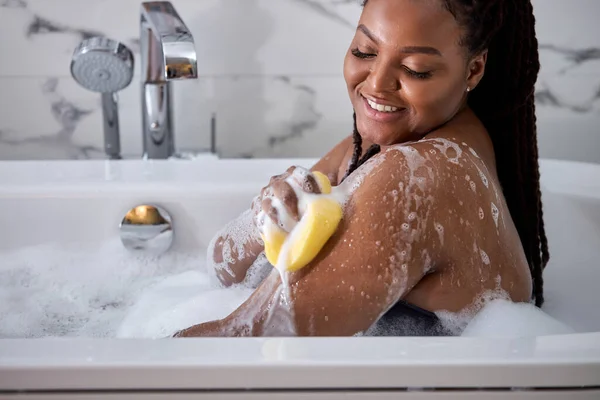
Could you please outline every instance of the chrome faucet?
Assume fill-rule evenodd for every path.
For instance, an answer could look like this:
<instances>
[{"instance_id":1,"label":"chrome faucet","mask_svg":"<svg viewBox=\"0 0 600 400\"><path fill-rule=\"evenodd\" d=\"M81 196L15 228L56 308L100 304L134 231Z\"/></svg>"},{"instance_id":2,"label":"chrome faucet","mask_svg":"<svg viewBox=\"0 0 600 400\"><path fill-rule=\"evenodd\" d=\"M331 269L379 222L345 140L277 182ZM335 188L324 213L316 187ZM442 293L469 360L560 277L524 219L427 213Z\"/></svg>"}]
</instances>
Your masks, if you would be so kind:
<instances>
[{"instance_id":1,"label":"chrome faucet","mask_svg":"<svg viewBox=\"0 0 600 400\"><path fill-rule=\"evenodd\" d=\"M191 33L182 20L171 3L167 1L142 2L140 14L140 37L141 49L140 56L142 83L142 112L143 146L144 158L153 158L166 159L175 153L173 125L171 110L171 80L197 79L197 58L193 38Z\"/></svg>"}]
</instances>

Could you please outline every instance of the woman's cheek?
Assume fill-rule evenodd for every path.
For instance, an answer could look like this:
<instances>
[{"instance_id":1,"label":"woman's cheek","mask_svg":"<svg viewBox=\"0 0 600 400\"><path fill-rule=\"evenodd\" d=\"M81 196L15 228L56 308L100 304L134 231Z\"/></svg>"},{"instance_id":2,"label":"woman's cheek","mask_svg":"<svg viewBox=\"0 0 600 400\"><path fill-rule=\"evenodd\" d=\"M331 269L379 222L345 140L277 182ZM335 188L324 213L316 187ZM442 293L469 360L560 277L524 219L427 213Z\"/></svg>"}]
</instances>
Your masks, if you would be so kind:
<instances>
[{"instance_id":1,"label":"woman's cheek","mask_svg":"<svg viewBox=\"0 0 600 400\"><path fill-rule=\"evenodd\" d=\"M421 115L437 116L439 118L446 114L450 110L454 108L453 104L456 104L458 100L455 97L455 90L443 81L422 81L412 82L405 83L402 87L407 104L415 110Z\"/></svg>"},{"instance_id":2,"label":"woman's cheek","mask_svg":"<svg viewBox=\"0 0 600 400\"><path fill-rule=\"evenodd\" d=\"M365 79L360 77L366 75L364 71L365 68L360 66L357 60L350 54L346 56L344 64L344 78L346 82L349 92L352 93L357 85Z\"/></svg>"}]
</instances>

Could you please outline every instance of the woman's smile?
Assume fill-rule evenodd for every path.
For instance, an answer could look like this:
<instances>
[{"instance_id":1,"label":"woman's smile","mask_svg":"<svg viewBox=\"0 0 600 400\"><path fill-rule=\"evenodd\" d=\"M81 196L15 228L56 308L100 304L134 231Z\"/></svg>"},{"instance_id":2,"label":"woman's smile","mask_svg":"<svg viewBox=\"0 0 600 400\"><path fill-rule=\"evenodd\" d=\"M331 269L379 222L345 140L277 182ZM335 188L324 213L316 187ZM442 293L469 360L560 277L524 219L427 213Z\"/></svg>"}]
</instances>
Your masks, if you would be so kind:
<instances>
[{"instance_id":1,"label":"woman's smile","mask_svg":"<svg viewBox=\"0 0 600 400\"><path fill-rule=\"evenodd\" d=\"M393 106L390 102L365 96L361 94L361 97L363 101L364 109L364 115L368 118L381 123L388 123L397 121L405 116L407 109L403 107Z\"/></svg>"}]
</instances>

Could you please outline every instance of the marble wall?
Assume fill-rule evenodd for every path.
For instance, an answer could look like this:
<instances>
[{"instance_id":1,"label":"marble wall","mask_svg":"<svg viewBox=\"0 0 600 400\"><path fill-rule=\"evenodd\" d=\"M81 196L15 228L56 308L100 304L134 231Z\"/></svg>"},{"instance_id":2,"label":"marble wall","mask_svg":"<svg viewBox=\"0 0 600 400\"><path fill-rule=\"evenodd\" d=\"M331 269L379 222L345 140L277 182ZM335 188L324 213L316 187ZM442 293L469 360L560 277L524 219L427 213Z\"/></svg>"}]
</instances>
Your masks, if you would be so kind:
<instances>
[{"instance_id":1,"label":"marble wall","mask_svg":"<svg viewBox=\"0 0 600 400\"><path fill-rule=\"evenodd\" d=\"M217 148L222 157L318 157L351 131L351 109L342 75L342 61L360 13L358 0L171 0L194 35L199 61L199 79L174 83L175 140L178 151L202 151L209 146L211 114L216 116ZM137 157L141 154L140 80L138 71L139 0L0 0L0 159L79 159L104 157L100 96L81 87L70 76L69 67L73 49L83 39L97 34L124 42L136 55L136 73L131 84L119 94L122 151L128 156ZM542 64L537 90L540 151L543 157L571 159L600 162L600 29L597 20L600 15L600 0L534 0Z\"/></svg>"}]
</instances>

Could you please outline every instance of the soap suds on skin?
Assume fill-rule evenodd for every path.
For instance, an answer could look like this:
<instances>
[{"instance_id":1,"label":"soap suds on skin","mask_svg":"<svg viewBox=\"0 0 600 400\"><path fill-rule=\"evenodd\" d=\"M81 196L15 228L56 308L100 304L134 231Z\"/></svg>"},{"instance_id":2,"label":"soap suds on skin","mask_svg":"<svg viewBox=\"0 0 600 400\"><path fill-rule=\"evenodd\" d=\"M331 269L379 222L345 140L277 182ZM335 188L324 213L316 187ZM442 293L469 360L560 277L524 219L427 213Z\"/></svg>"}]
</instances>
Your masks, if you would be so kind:
<instances>
[{"instance_id":1,"label":"soap suds on skin","mask_svg":"<svg viewBox=\"0 0 600 400\"><path fill-rule=\"evenodd\" d=\"M444 244L444 228L441 224L436 222L434 225L439 237L440 244L443 246Z\"/></svg>"},{"instance_id":2,"label":"soap suds on skin","mask_svg":"<svg viewBox=\"0 0 600 400\"><path fill-rule=\"evenodd\" d=\"M476 167L477 169L481 180L485 187L488 188L489 188L489 183L487 178L481 169L477 166Z\"/></svg>"},{"instance_id":3,"label":"soap suds on skin","mask_svg":"<svg viewBox=\"0 0 600 400\"><path fill-rule=\"evenodd\" d=\"M439 150L439 152L445 156L449 162L453 163L458 165L463 152L458 144L446 139L440 138L435 138L431 139L425 139L420 142L432 142L434 147ZM453 151L455 155L449 155L449 150Z\"/></svg>"},{"instance_id":4,"label":"soap suds on skin","mask_svg":"<svg viewBox=\"0 0 600 400\"><path fill-rule=\"evenodd\" d=\"M497 229L498 227L498 223L499 211L496 205L492 202L491 205L491 211L492 217L496 226Z\"/></svg>"},{"instance_id":5,"label":"soap suds on skin","mask_svg":"<svg viewBox=\"0 0 600 400\"><path fill-rule=\"evenodd\" d=\"M480 254L482 262L486 265L490 265L490 261L489 257L485 251L484 250L480 250Z\"/></svg>"},{"instance_id":6,"label":"soap suds on skin","mask_svg":"<svg viewBox=\"0 0 600 400\"><path fill-rule=\"evenodd\" d=\"M241 213L239 217L225 225L213 238L208 246L206 263L208 272L216 282L216 277L219 272L224 271L231 276L235 276L229 265L243 259L247 256L245 247L248 242L255 241L262 244L262 240L255 226L253 210L249 209ZM217 242L224 239L222 243L222 251L223 261L219 263L215 262L213 256Z\"/></svg>"},{"instance_id":7,"label":"soap suds on skin","mask_svg":"<svg viewBox=\"0 0 600 400\"><path fill-rule=\"evenodd\" d=\"M470 147L469 148L469 152L474 156L479 159L480 158L476 152L475 151L475 150Z\"/></svg>"}]
</instances>

